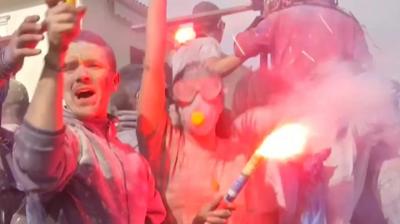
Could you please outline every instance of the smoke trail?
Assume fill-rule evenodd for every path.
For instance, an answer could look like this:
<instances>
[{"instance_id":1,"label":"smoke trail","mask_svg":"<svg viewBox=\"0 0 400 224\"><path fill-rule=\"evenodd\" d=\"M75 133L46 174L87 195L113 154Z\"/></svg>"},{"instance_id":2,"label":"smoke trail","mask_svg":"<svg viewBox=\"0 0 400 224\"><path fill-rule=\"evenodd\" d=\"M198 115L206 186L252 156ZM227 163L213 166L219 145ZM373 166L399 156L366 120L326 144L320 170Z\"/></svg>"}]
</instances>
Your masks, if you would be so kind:
<instances>
[{"instance_id":1,"label":"smoke trail","mask_svg":"<svg viewBox=\"0 0 400 224\"><path fill-rule=\"evenodd\" d=\"M328 209L327 214L333 216L337 215L343 216L345 220L350 219L353 211L364 187L364 183L370 164L369 156L372 150L382 156L392 154L400 145L400 115L396 101L396 93L392 82L376 71L355 75L351 67L346 64L338 63L330 63L320 69L317 77L311 80L293 83L292 91L275 102L272 109L283 123L294 121L303 123L310 127L312 134L309 150L316 152L322 149L333 146L339 141L348 143L332 149L334 160L326 161L325 165L335 167L335 172L327 184L338 188L330 188L326 194ZM339 136L343 128L348 130L347 137ZM374 147L379 143L383 143L386 147ZM356 144L363 142L362 146L352 145L352 141ZM380 186L371 186L376 189ZM328 224L331 221L328 216ZM350 183L348 178L352 178Z\"/></svg>"},{"instance_id":2,"label":"smoke trail","mask_svg":"<svg viewBox=\"0 0 400 224\"><path fill-rule=\"evenodd\" d=\"M329 145L335 140L335 136L337 132L343 125L352 124L356 124L366 132L371 131L371 127L388 127L398 123L400 115L397 110L394 97L394 90L391 82L375 72L354 75L349 66L345 64L333 63L335 64L326 65L320 71L318 78L293 84L293 89L290 94L283 97L273 106L274 110L279 114L283 120L288 119L296 118L301 120L313 127L314 133L324 144ZM359 133L362 135L368 133Z\"/></svg>"}]
</instances>

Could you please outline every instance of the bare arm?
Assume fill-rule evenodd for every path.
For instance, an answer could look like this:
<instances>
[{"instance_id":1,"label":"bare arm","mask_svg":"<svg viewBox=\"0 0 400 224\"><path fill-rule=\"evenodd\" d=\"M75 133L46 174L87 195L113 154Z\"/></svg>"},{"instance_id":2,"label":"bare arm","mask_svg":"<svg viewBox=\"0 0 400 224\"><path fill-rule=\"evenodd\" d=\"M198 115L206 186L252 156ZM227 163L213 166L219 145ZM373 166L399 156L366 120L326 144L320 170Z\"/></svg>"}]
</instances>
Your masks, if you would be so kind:
<instances>
[{"instance_id":1,"label":"bare arm","mask_svg":"<svg viewBox=\"0 0 400 224\"><path fill-rule=\"evenodd\" d=\"M63 83L62 76L61 72L48 65L51 63L56 63L54 62L46 62L44 66L35 91L32 100L25 117L25 121L33 126L33 127L49 131L54 131L61 130L63 126L63 122L62 115L63 111L62 106L62 97L63 99L62 91L63 91L62 87ZM55 52L49 52L46 56L46 61L52 60L56 61L61 60L59 55Z\"/></svg>"},{"instance_id":2,"label":"bare arm","mask_svg":"<svg viewBox=\"0 0 400 224\"><path fill-rule=\"evenodd\" d=\"M228 75L241 65L245 61L249 58L257 55L262 52L267 52L271 41L271 30L272 26L271 19L265 19L261 21L258 21L247 30L238 34L235 39L235 43L234 48L235 54L218 59L208 60L208 68L215 73L220 74L224 76ZM257 16L256 20L260 20Z\"/></svg>"},{"instance_id":3,"label":"bare arm","mask_svg":"<svg viewBox=\"0 0 400 224\"><path fill-rule=\"evenodd\" d=\"M166 107L165 84L165 75L164 66L166 50L166 0L152 0L149 5L147 24L147 31L146 52L143 77L139 102L139 128L144 135L151 133L161 124L163 124L167 117Z\"/></svg>"},{"instance_id":4,"label":"bare arm","mask_svg":"<svg viewBox=\"0 0 400 224\"><path fill-rule=\"evenodd\" d=\"M242 60L246 60L248 58L256 56L261 53L266 53L270 51L270 46L273 38L273 28L276 20L276 16L270 16L265 18L261 21L254 24L255 26L248 29L238 34L235 39L234 44L234 50L236 57L242 58Z\"/></svg>"},{"instance_id":5,"label":"bare arm","mask_svg":"<svg viewBox=\"0 0 400 224\"><path fill-rule=\"evenodd\" d=\"M247 58L236 57L238 56L232 55L231 56L227 56L222 58L217 58L209 59L207 62L207 66L209 70L216 74L219 74L224 77L230 74L243 63L246 59Z\"/></svg>"},{"instance_id":6,"label":"bare arm","mask_svg":"<svg viewBox=\"0 0 400 224\"><path fill-rule=\"evenodd\" d=\"M48 30L49 46L49 50L45 58L45 63L29 108L25 117L26 122L36 128L48 131L56 131L62 129L63 125L63 121L62 117L63 111L62 103L63 97L63 88L62 69L64 62L64 55L74 32L78 27L78 9L75 8L64 3L61 3L49 9L45 21Z\"/></svg>"}]
</instances>

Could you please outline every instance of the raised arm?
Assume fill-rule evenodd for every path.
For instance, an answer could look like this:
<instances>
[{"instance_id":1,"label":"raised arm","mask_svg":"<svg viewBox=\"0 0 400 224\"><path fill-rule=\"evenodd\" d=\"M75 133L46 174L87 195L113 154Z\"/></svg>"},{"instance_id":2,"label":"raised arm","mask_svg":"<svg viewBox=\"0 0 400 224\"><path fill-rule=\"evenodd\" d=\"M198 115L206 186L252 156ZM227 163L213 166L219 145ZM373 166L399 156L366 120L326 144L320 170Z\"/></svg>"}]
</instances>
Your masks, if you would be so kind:
<instances>
[{"instance_id":1,"label":"raised arm","mask_svg":"<svg viewBox=\"0 0 400 224\"><path fill-rule=\"evenodd\" d=\"M242 64L246 59L246 58L233 55L229 55L221 58L213 58L208 60L207 62L207 66L209 70L216 74L219 74L224 77L230 74Z\"/></svg>"},{"instance_id":2,"label":"raised arm","mask_svg":"<svg viewBox=\"0 0 400 224\"><path fill-rule=\"evenodd\" d=\"M166 0L151 0L148 12L147 26L146 33L147 31L146 51L142 84L140 92L139 107L139 129L145 136L154 132L157 127L163 124L167 118L165 88L165 75L164 66L166 50Z\"/></svg>"},{"instance_id":3,"label":"raised arm","mask_svg":"<svg viewBox=\"0 0 400 224\"><path fill-rule=\"evenodd\" d=\"M82 8L76 8L63 2L60 2L48 10L44 23L48 31L49 49L45 59L45 63L40 77L31 103L26 114L24 123L16 134L13 156L13 164L17 181L23 186L24 190L49 190L61 187L71 175L71 174L76 167L79 147L77 145L76 137L69 131L64 130L62 101L63 99L63 78L62 69L64 62L64 56L71 40L76 35L79 25L79 16L82 12Z\"/></svg>"},{"instance_id":4,"label":"raised arm","mask_svg":"<svg viewBox=\"0 0 400 224\"><path fill-rule=\"evenodd\" d=\"M220 74L224 76L228 75L241 65L245 61L249 58L257 55L263 52L267 52L271 41L271 18L264 19L260 22L260 17L256 17L255 20L247 30L238 34L234 40L234 50L235 54L227 56L217 59L209 60L207 65L209 69L215 73Z\"/></svg>"},{"instance_id":5,"label":"raised arm","mask_svg":"<svg viewBox=\"0 0 400 224\"><path fill-rule=\"evenodd\" d=\"M44 23L48 31L49 50L45 58L45 63L30 105L24 120L35 128L36 128L48 131L57 131L62 129L63 125L63 108L62 104L63 96L63 81L62 68L64 64L64 57L70 41L73 39L79 27L78 18L79 9L77 9L63 2L60 2L48 10Z\"/></svg>"}]
</instances>

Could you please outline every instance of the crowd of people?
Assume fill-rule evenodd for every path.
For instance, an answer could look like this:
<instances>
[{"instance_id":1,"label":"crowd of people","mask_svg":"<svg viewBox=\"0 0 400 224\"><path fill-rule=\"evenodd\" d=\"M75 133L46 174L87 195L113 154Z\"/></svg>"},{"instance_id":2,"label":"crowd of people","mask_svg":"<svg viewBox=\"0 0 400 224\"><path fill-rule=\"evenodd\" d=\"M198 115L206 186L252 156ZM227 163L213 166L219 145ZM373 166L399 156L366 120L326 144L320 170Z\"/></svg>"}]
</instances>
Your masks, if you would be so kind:
<instances>
[{"instance_id":1,"label":"crowd of people","mask_svg":"<svg viewBox=\"0 0 400 224\"><path fill-rule=\"evenodd\" d=\"M0 137L0 223L29 224L57 223L208 224L348 224L393 224L400 223L400 159L399 155L400 113L392 83L381 76L373 75L373 60L368 48L362 27L355 17L341 9L336 0L265 0L262 16L257 17L246 30L236 35L233 55L224 54L220 46L226 24L219 15L194 22L197 37L171 52L167 51L167 0L150 0L147 17L145 56L143 64L127 66L118 71L117 58L109 44L95 32L81 29L80 24L85 18L85 8L57 0L45 0L48 7L43 23L38 16L28 16L12 36L8 45L0 49L0 103L2 107ZM288 160L268 160L263 162L252 175L234 203L227 203L224 197L263 139L277 127L291 121L303 122L311 131L306 148L301 156ZM30 102L25 87L14 79L26 59L44 53L44 63L37 86ZM203 0L193 8L193 14L219 10L215 4ZM247 59L260 55L260 68L251 72L242 65ZM47 34L48 50L43 52L35 47ZM169 60L169 69L164 65Z\"/></svg>"}]
</instances>

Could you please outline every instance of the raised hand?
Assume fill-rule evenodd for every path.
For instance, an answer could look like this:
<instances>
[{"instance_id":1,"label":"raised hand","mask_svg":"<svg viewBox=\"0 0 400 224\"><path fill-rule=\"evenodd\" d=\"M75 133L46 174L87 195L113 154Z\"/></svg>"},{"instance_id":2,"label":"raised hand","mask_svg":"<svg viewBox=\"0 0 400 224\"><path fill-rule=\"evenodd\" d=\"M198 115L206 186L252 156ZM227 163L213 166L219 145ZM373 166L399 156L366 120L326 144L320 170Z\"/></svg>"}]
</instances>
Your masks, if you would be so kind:
<instances>
[{"instance_id":1,"label":"raised hand","mask_svg":"<svg viewBox=\"0 0 400 224\"><path fill-rule=\"evenodd\" d=\"M80 28L80 21L83 16L85 11L85 7L75 7L62 1L46 0L46 2L49 6L44 23L46 27L47 31L48 38L49 44L49 50L57 50L65 51L71 41L79 34Z\"/></svg>"},{"instance_id":2,"label":"raised hand","mask_svg":"<svg viewBox=\"0 0 400 224\"><path fill-rule=\"evenodd\" d=\"M40 17L35 15L33 16L28 16L14 33L5 51L4 55L4 59L14 72L18 70L22 65L25 57L30 56L34 56L40 54L41 50L35 48L39 41L43 40L42 25L38 23Z\"/></svg>"}]
</instances>

